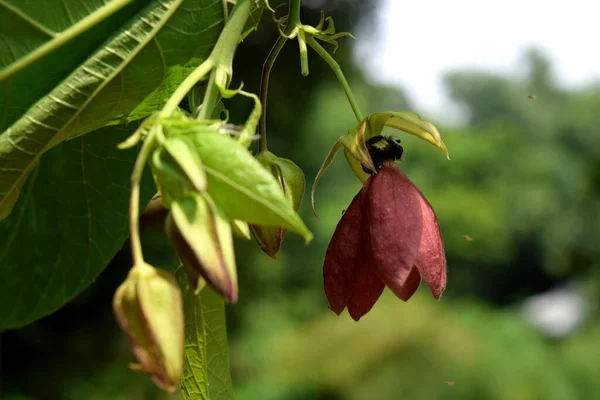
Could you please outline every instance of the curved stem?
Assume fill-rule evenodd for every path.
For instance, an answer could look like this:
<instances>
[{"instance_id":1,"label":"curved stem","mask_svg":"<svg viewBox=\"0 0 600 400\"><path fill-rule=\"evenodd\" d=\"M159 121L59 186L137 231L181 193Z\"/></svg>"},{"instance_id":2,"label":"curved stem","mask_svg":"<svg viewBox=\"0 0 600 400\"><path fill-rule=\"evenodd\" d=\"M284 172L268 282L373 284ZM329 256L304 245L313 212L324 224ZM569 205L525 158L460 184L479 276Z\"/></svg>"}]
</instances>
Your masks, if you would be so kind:
<instances>
[{"instance_id":1,"label":"curved stem","mask_svg":"<svg viewBox=\"0 0 600 400\"><path fill-rule=\"evenodd\" d=\"M307 35L306 40L307 44L317 52L328 64L336 75L343 88L352 109L358 121L361 122L364 118L352 93L348 83L338 63L333 58L311 35Z\"/></svg>"},{"instance_id":2,"label":"curved stem","mask_svg":"<svg viewBox=\"0 0 600 400\"><path fill-rule=\"evenodd\" d=\"M144 142L135 163L131 177L131 188L129 212L130 237L133 262L134 266L144 262L140 237L139 228L140 191L140 185L143 172L146 163L154 147L156 137L155 133L151 132Z\"/></svg>"},{"instance_id":3,"label":"curved stem","mask_svg":"<svg viewBox=\"0 0 600 400\"><path fill-rule=\"evenodd\" d=\"M260 91L259 95L262 109L259 126L259 137L260 135L259 143L260 151L267 151L267 138L266 121L267 99L270 74L275 61L288 38L280 35L275 43L263 65L261 83Z\"/></svg>"},{"instance_id":4,"label":"curved stem","mask_svg":"<svg viewBox=\"0 0 600 400\"><path fill-rule=\"evenodd\" d=\"M259 94L262 110L259 126L259 145L260 151L267 151L267 140L266 117L268 89L269 85L271 71L278 56L281 50L287 41L287 37L280 35L270 51L268 56L263 65L261 80L261 85ZM300 14L301 0L290 0L289 4L287 20L286 26L284 30L284 35L289 36L295 27L301 25Z\"/></svg>"},{"instance_id":5,"label":"curved stem","mask_svg":"<svg viewBox=\"0 0 600 400\"><path fill-rule=\"evenodd\" d=\"M159 117L166 117L171 115L177 108L180 103L194 86L198 82L215 66L210 56L190 74L184 80L177 88L160 112Z\"/></svg>"}]
</instances>

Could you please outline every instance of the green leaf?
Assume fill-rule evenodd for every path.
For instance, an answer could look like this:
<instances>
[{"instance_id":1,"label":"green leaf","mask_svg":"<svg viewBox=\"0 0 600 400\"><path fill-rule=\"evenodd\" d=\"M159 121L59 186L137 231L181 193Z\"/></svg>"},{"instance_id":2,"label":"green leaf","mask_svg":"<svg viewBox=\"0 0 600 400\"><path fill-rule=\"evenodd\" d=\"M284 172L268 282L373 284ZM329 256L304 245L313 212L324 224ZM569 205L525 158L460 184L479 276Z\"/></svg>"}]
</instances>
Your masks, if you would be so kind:
<instances>
[{"instance_id":1,"label":"green leaf","mask_svg":"<svg viewBox=\"0 0 600 400\"><path fill-rule=\"evenodd\" d=\"M131 2L133 0L115 0L111 1L95 0L86 0L84 8L81 2L75 1L45 1L43 5L38 2L21 2L14 4L7 2L0 2L0 28L0 34L5 38L0 43L0 81L16 73L37 60L52 52L96 25ZM50 8L55 12L47 12Z\"/></svg>"},{"instance_id":2,"label":"green leaf","mask_svg":"<svg viewBox=\"0 0 600 400\"><path fill-rule=\"evenodd\" d=\"M253 32L256 31L261 19L264 9L267 9L269 11L274 12L270 7L267 1L255 1L254 7L249 16L243 29L242 34L240 38L240 42Z\"/></svg>"},{"instance_id":3,"label":"green leaf","mask_svg":"<svg viewBox=\"0 0 600 400\"><path fill-rule=\"evenodd\" d=\"M0 137L0 168L3 172L3 179L0 183L0 215L8 212L10 202L41 155L63 140L94 130L102 126L127 122L142 118L162 107L170 93L199 62L207 56L217 38L222 20L222 4L209 0L190 0L180 7L182 0L152 1L125 25L57 87L31 107L15 122L17 115L11 114L5 118L11 124ZM11 81L3 81L1 89L6 99L19 98L19 94L13 91ZM1 104L7 111L31 106L26 101L16 102L6 100ZM17 75L28 75L29 67ZM197 10L203 10L199 20ZM35 77L29 77L29 84L32 79L39 80Z\"/></svg>"},{"instance_id":4,"label":"green leaf","mask_svg":"<svg viewBox=\"0 0 600 400\"><path fill-rule=\"evenodd\" d=\"M177 276L183 291L184 299L185 329L185 366L182 380L180 384L182 396L186 400L230 400L234 398L229 363L224 302L221 297L208 287L204 288L199 295L194 294L194 290L189 284L183 267L178 269Z\"/></svg>"},{"instance_id":5,"label":"green leaf","mask_svg":"<svg viewBox=\"0 0 600 400\"><path fill-rule=\"evenodd\" d=\"M181 393L184 399L189 400L208 400L207 346L204 314L202 308L202 300L200 296L196 294L194 288L190 286L185 269L183 266L177 270L176 275L182 290L184 306L185 334L185 361L183 375L180 383Z\"/></svg>"},{"instance_id":6,"label":"green leaf","mask_svg":"<svg viewBox=\"0 0 600 400\"><path fill-rule=\"evenodd\" d=\"M205 322L208 362L207 366L210 400L232 400L234 396L229 365L227 334L225 312L225 307L223 299L210 288L208 287L201 292L200 296L202 300L203 312Z\"/></svg>"},{"instance_id":7,"label":"green leaf","mask_svg":"<svg viewBox=\"0 0 600 400\"><path fill-rule=\"evenodd\" d=\"M175 136L166 139L160 148L155 151L152 155L151 161L152 169L156 182L165 204L168 208L172 201L188 193L200 193L205 192L207 183L206 176L202 163L193 144L187 137L181 136Z\"/></svg>"},{"instance_id":8,"label":"green leaf","mask_svg":"<svg viewBox=\"0 0 600 400\"><path fill-rule=\"evenodd\" d=\"M439 132L435 126L430 122L422 119L419 115L409 111L399 110L385 112L372 114L368 119L369 123L365 138L367 140L371 137L379 135L385 126L391 127L416 136L441 149L449 159L448 151L442 140Z\"/></svg>"},{"instance_id":9,"label":"green leaf","mask_svg":"<svg viewBox=\"0 0 600 400\"><path fill-rule=\"evenodd\" d=\"M116 149L116 144L133 132L135 128L110 127L101 129L93 135L84 136L58 145L44 157L25 183L22 198L8 218L0 221L0 273L3 277L0 281L0 330L22 326L55 311L93 282L122 246L128 234L128 217L129 179L137 153L135 149L125 151ZM148 174L143 182L141 204L145 204L152 196L153 183Z\"/></svg>"},{"instance_id":10,"label":"green leaf","mask_svg":"<svg viewBox=\"0 0 600 400\"><path fill-rule=\"evenodd\" d=\"M200 133L192 136L205 167L208 181L208 192L215 201L231 219L238 219L254 224L269 226L282 226L303 236L307 242L312 239L312 235L299 216L288 202L280 186L271 173L264 168L239 142L225 135L209 133Z\"/></svg>"}]
</instances>

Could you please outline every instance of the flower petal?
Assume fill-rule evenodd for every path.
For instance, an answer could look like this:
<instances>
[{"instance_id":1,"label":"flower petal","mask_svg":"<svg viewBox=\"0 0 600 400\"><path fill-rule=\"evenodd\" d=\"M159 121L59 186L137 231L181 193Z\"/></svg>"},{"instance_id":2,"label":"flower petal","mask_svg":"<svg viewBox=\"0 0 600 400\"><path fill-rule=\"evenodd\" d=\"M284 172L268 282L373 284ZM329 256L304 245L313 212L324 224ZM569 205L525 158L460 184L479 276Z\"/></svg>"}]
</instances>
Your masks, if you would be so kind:
<instances>
[{"instance_id":1,"label":"flower petal","mask_svg":"<svg viewBox=\"0 0 600 400\"><path fill-rule=\"evenodd\" d=\"M361 249L364 245L363 213L362 206L366 191L367 183L354 198L338 224L327 249L323 268L324 286L330 308L339 315L347 305L355 289L360 269L366 266L365 259L365 252Z\"/></svg>"},{"instance_id":2,"label":"flower petal","mask_svg":"<svg viewBox=\"0 0 600 400\"><path fill-rule=\"evenodd\" d=\"M385 163L377 174L371 178L371 182L364 204L366 215L365 224L369 234L368 258L372 260L375 271L381 280L399 297L406 296L404 287L415 264L422 235L422 224L420 199L420 193L402 172L393 163Z\"/></svg>"},{"instance_id":3,"label":"flower petal","mask_svg":"<svg viewBox=\"0 0 600 400\"><path fill-rule=\"evenodd\" d=\"M416 291L420 285L421 281L421 276L417 268L413 267L401 291L397 295L400 299L404 301L408 301Z\"/></svg>"},{"instance_id":4,"label":"flower petal","mask_svg":"<svg viewBox=\"0 0 600 400\"><path fill-rule=\"evenodd\" d=\"M419 198L421 203L423 229L421 239L419 246L418 255L415 265L429 289L435 298L439 299L446 286L446 261L442 239L436 215L431 205L419 190L415 188L420 194Z\"/></svg>"},{"instance_id":5,"label":"flower petal","mask_svg":"<svg viewBox=\"0 0 600 400\"><path fill-rule=\"evenodd\" d=\"M356 283L351 297L347 303L348 312L355 321L359 321L361 317L369 312L381 295L385 287L385 285L368 264L363 264L362 267L358 271Z\"/></svg>"}]
</instances>

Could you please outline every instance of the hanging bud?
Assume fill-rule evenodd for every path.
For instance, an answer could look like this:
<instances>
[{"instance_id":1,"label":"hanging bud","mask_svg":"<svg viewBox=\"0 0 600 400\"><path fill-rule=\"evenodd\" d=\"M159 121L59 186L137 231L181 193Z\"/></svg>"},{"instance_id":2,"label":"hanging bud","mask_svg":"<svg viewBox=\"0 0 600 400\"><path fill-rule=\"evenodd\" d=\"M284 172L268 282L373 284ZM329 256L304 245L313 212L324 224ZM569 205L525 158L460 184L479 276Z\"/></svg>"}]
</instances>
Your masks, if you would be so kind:
<instances>
[{"instance_id":1,"label":"hanging bud","mask_svg":"<svg viewBox=\"0 0 600 400\"><path fill-rule=\"evenodd\" d=\"M305 187L305 178L301 169L294 163L290 160L278 157L268 151L262 151L256 156L257 160L271 172L281 187L288 203L293 207L294 211L298 210L302 199ZM279 250L283 239L287 231L282 227L264 226L252 225L251 229L260 248L268 255L274 259Z\"/></svg>"},{"instance_id":2,"label":"hanging bud","mask_svg":"<svg viewBox=\"0 0 600 400\"><path fill-rule=\"evenodd\" d=\"M193 143L183 135L168 137L157 150L153 154L151 160L151 165L154 178L160 193L166 206L169 207L174 199L191 192L202 193L206 191L207 181L204 167Z\"/></svg>"},{"instance_id":3,"label":"hanging bud","mask_svg":"<svg viewBox=\"0 0 600 400\"><path fill-rule=\"evenodd\" d=\"M229 302L233 303L237 301L238 290L237 275L232 235L231 223L207 194L201 195L195 194L182 197L174 201L171 205L171 212L167 218L165 227L168 237L186 268L192 285L198 292L201 288L203 281L201 277Z\"/></svg>"},{"instance_id":4,"label":"hanging bud","mask_svg":"<svg viewBox=\"0 0 600 400\"><path fill-rule=\"evenodd\" d=\"M177 387L183 371L184 361L184 324L181 292L174 278L167 272L143 263L132 268L126 280L116 291L113 301L113 307L118 323L129 338L135 355L139 362L134 368L149 374L157 386L166 391L173 392Z\"/></svg>"}]
</instances>

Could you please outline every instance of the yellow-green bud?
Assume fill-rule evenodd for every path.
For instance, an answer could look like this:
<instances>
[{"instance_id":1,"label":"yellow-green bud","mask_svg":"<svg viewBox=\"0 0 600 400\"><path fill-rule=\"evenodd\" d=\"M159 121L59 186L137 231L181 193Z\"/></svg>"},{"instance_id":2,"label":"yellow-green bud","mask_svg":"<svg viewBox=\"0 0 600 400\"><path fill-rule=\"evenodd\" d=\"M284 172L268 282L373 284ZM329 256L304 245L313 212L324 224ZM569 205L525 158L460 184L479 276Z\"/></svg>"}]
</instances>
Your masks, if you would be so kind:
<instances>
[{"instance_id":1,"label":"yellow-green bud","mask_svg":"<svg viewBox=\"0 0 600 400\"><path fill-rule=\"evenodd\" d=\"M195 194L182 197L172 202L171 211L166 221L165 228L168 237L186 268L192 285L198 293L203 282L201 277L229 302L233 303L237 301L238 291L236 266L233 244L231 223L228 219L207 194L201 195Z\"/></svg>"},{"instance_id":2,"label":"yellow-green bud","mask_svg":"<svg viewBox=\"0 0 600 400\"><path fill-rule=\"evenodd\" d=\"M183 372L184 360L184 322L181 292L174 277L165 271L157 269L147 264L143 263L133 267L124 283L121 284L115 293L113 301L114 312L117 320L122 329L128 336L134 353L140 364L134 368L150 375L157 386L166 391L173 392L177 388Z\"/></svg>"}]
</instances>

